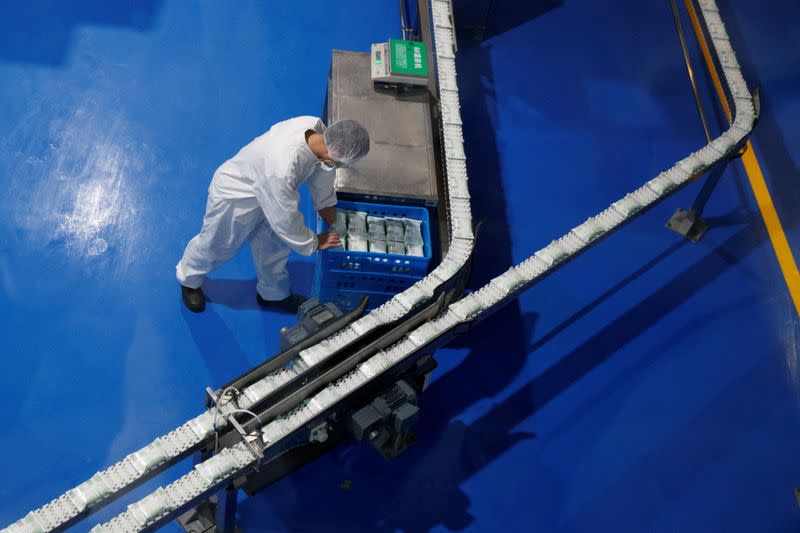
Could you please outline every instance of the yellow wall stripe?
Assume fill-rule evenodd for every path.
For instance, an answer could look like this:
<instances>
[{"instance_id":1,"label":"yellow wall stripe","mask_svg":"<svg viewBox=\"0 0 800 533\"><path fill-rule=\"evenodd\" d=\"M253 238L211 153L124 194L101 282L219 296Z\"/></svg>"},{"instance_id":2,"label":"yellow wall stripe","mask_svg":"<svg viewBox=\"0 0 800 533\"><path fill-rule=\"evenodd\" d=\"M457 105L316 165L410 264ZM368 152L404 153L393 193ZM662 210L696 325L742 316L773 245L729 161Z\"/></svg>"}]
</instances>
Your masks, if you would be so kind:
<instances>
[{"instance_id":1,"label":"yellow wall stripe","mask_svg":"<svg viewBox=\"0 0 800 533\"><path fill-rule=\"evenodd\" d=\"M765 181L761 168L749 140L742 160L757 202L760 211L764 220L769 236L798 315L800 315L800 273L790 247Z\"/></svg>"},{"instance_id":2,"label":"yellow wall stripe","mask_svg":"<svg viewBox=\"0 0 800 533\"><path fill-rule=\"evenodd\" d=\"M790 247L770 194L759 163L749 139L741 158L758 206L765 224L767 231L797 313L800 315L800 273ZM731 112L714 62L706 40L701 28L692 0L684 0L704 58L721 103L727 117L731 122Z\"/></svg>"}]
</instances>

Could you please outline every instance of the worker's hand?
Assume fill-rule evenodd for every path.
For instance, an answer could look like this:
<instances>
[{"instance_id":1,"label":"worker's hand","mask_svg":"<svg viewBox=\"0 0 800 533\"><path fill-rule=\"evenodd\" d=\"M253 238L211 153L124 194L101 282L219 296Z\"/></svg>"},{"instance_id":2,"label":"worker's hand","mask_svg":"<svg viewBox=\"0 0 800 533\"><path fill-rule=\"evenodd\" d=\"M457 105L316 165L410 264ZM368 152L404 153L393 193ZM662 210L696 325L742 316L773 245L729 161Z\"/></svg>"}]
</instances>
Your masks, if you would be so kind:
<instances>
[{"instance_id":1,"label":"worker's hand","mask_svg":"<svg viewBox=\"0 0 800 533\"><path fill-rule=\"evenodd\" d=\"M342 244L340 236L334 232L325 232L317 235L318 243L318 249L323 250L331 248L338 246Z\"/></svg>"},{"instance_id":2,"label":"worker's hand","mask_svg":"<svg viewBox=\"0 0 800 533\"><path fill-rule=\"evenodd\" d=\"M332 225L336 220L336 207L327 207L322 209L318 212L320 216L328 225Z\"/></svg>"}]
</instances>

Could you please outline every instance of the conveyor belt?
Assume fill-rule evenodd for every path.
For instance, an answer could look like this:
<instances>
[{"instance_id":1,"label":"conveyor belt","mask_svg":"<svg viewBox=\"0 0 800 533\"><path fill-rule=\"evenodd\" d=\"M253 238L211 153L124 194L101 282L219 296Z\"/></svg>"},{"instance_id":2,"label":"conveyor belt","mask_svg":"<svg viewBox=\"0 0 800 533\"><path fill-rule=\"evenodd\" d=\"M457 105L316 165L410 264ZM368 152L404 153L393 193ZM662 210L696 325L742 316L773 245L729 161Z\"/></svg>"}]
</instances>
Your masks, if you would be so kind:
<instances>
[{"instance_id":1,"label":"conveyor belt","mask_svg":"<svg viewBox=\"0 0 800 533\"><path fill-rule=\"evenodd\" d=\"M413 354L437 346L458 328L484 317L646 209L736 152L750 133L756 120L754 106L721 20L714 0L700 0L701 11L735 107L735 119L730 128L715 140L553 242L523 262L507 270L479 290L450 305L445 312L408 333L402 340L371 356L284 415L267 422L260 431L262 442L240 442L218 452L181 478L147 496L110 521L93 529L99 532L128 532L155 528L260 463L262 453L279 444L339 402ZM1 532L18 533L60 530L79 516L95 510L154 471L202 443L227 424L224 418L235 410L248 408L381 326L399 321L432 298L436 290L462 270L472 251L473 235L455 70L454 40L450 1L431 0L447 178L447 204L450 227L450 248L444 260L430 275L379 308L321 342L299 352L293 362L245 387L237 401L220 406L221 415L213 408L204 413L28 515Z\"/></svg>"},{"instance_id":2,"label":"conveyor belt","mask_svg":"<svg viewBox=\"0 0 800 533\"><path fill-rule=\"evenodd\" d=\"M395 322L407 316L413 309L431 298L438 287L456 275L470 257L473 243L464 151L455 74L451 10L449 2L434 0L432 7L437 39L446 39L450 43L440 57L440 67L450 75L447 80L440 78L446 153L455 155L448 158L448 211L451 224L450 247L446 256L436 269L414 286L327 339L300 352L294 360L243 389L236 402L225 405L220 409L222 416L214 409L209 410L103 471L96 473L92 478L31 513L2 531L19 532L56 531L70 526L77 519L96 511L147 478L156 470L186 456L227 425L225 416L238 409L246 409L274 393L314 366L381 326ZM444 29L447 37L440 37Z\"/></svg>"}]
</instances>

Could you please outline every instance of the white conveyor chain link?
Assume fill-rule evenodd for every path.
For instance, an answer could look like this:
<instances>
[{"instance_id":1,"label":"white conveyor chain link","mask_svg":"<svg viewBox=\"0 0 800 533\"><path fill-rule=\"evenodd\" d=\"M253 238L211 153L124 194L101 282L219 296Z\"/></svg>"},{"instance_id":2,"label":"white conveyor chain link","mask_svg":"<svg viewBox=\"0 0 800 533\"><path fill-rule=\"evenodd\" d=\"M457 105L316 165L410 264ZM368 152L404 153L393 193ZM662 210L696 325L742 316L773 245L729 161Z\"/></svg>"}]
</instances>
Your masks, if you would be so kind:
<instances>
[{"instance_id":1,"label":"white conveyor chain link","mask_svg":"<svg viewBox=\"0 0 800 533\"><path fill-rule=\"evenodd\" d=\"M734 101L734 120L729 129L702 149L691 154L632 192L520 263L490 281L487 285L452 304L439 317L418 327L397 343L377 353L288 413L267 423L262 429L265 446L269 447L300 428L366 383L460 323L474 320L527 288L560 264L579 253L593 241L606 235L641 211L731 154L752 130L756 118L752 98L742 75L714 0L699 0L701 11L724 72L725 81ZM449 0L432 0L431 5L443 121L448 190L447 205L451 223L450 247L445 258L430 275L377 309L317 345L302 351L293 365L269 375L244 390L237 407L245 408L262 399L288 381L378 326L398 319L431 297L439 283L452 278L467 261L472 251L473 239L453 49L454 38ZM54 529L152 469L213 434L215 425L224 426L224 419L210 410L130 456L5 529L1 533L41 533ZM200 495L256 465L257 460L243 443L221 451L173 483L150 494L107 523L96 526L93 532L125 532L140 531Z\"/></svg>"},{"instance_id":2,"label":"white conveyor chain link","mask_svg":"<svg viewBox=\"0 0 800 533\"><path fill-rule=\"evenodd\" d=\"M105 502L114 494L125 490L133 485L148 473L173 458L179 457L187 451L212 436L215 430L223 427L226 423L224 418L213 411L207 411L134 453L103 471L97 473L87 481L68 491L42 507L31 512L25 517L2 531L2 533L29 533L50 531L58 529L84 512Z\"/></svg>"}]
</instances>

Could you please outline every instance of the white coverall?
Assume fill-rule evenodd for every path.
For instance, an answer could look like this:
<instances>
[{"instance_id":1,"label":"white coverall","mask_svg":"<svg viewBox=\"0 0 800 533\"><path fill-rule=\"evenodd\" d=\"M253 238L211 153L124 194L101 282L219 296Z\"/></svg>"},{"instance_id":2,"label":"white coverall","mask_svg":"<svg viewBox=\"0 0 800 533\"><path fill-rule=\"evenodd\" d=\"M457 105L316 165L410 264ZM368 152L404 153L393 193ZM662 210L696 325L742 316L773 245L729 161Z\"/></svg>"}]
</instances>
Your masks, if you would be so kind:
<instances>
[{"instance_id":1,"label":"white coverall","mask_svg":"<svg viewBox=\"0 0 800 533\"><path fill-rule=\"evenodd\" d=\"M306 226L299 210L299 187L307 180L315 211L336 205L334 185L335 172L326 172L319 169L318 160L307 144L305 134L308 129L322 134L324 126L320 119L313 117L299 117L278 123L244 147L231 159L222 164L215 173L208 191L208 198L202 229L188 244L176 270L178 282L187 287L198 288L208 272L220 266L237 252L245 240L249 239L258 280L257 291L264 300L281 300L290 295L289 278L286 266L291 249L303 255L310 255L317 250L317 234Z\"/></svg>"}]
</instances>

